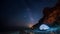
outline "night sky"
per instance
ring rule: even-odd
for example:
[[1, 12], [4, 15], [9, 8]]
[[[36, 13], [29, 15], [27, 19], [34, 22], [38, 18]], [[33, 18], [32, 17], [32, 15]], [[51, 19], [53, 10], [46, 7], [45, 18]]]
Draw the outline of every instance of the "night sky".
[[1, 8], [2, 12], [1, 10], [1, 19], [3, 23], [7, 26], [28, 26], [33, 25], [37, 23], [39, 22], [37, 21], [43, 17], [43, 13], [42, 13], [44, 8], [47, 7], [52, 7], [56, 4], [57, 0], [2, 0], [1, 4], [2, 2]]

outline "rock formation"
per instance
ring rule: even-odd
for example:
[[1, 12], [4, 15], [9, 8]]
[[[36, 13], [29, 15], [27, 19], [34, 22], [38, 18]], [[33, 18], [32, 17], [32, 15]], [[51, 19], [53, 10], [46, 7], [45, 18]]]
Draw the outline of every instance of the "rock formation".
[[34, 28], [32, 29], [37, 28], [42, 24], [48, 24], [50, 26], [54, 26], [56, 23], [56, 25], [60, 25], [60, 0], [58, 0], [58, 1], [54, 7], [50, 8], [48, 7], [44, 8], [43, 13], [44, 14], [43, 18], [38, 21], [40, 22], [36, 24], [32, 27]]

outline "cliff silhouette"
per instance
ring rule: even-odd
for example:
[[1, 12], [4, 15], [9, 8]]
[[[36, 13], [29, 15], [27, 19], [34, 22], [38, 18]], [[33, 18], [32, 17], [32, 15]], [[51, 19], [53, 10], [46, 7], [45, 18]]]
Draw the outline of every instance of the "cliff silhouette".
[[46, 24], [50, 26], [60, 25], [60, 0], [58, 0], [55, 6], [51, 8], [49, 7], [44, 8], [43, 11], [43, 16], [44, 14], [43, 18], [40, 19], [38, 23], [32, 26], [33, 30], [35, 28], [40, 28], [38, 27], [42, 24]]

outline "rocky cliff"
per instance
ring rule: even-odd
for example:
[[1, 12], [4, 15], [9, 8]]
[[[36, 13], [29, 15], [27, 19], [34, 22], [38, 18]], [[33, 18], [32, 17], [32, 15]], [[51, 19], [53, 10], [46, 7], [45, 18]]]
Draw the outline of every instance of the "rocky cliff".
[[31, 28], [35, 29], [33, 28], [37, 28], [42, 24], [47, 24], [51, 26], [54, 26], [56, 23], [56, 25], [60, 25], [60, 0], [58, 0], [58, 1], [55, 6], [51, 8], [49, 7], [44, 8], [43, 13], [44, 14], [43, 18], [38, 21], [40, 22], [36, 24]]

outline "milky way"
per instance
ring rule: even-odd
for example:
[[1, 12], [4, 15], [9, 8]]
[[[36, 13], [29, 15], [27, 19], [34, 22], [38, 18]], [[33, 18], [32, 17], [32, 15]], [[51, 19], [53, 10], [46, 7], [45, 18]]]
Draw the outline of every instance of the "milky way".
[[56, 4], [56, 0], [51, 0], [49, 1], [45, 0], [47, 1], [43, 0], [5, 0], [7, 1], [3, 0], [2, 6], [0, 7], [3, 7], [1, 13], [2, 17], [1, 15], [2, 22], [9, 25], [10, 26], [28, 26], [29, 24], [32, 25], [38, 23], [38, 20], [42, 18], [43, 14], [42, 11], [43, 13], [43, 8], [48, 7], [52, 7]]

